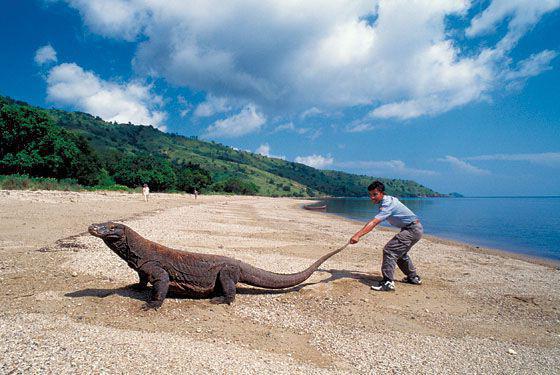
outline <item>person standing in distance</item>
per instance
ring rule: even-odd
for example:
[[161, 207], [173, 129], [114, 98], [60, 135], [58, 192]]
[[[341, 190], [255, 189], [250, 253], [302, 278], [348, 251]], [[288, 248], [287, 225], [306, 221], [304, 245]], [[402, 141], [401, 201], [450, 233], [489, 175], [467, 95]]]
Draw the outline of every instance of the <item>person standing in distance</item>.
[[143, 184], [142, 191], [143, 197], [145, 202], [148, 202], [148, 197], [150, 192], [149, 188], [147, 184]]
[[379, 181], [374, 181], [368, 187], [368, 192], [371, 200], [376, 204], [380, 205], [379, 213], [359, 231], [355, 233], [350, 240], [350, 244], [356, 244], [362, 236], [368, 233], [376, 227], [382, 221], [386, 220], [392, 225], [401, 229], [399, 233], [392, 238], [385, 246], [383, 252], [383, 258], [381, 270], [383, 278], [379, 286], [375, 285], [371, 287], [373, 290], [382, 291], [395, 291], [394, 276], [395, 266], [397, 265], [406, 276], [403, 281], [411, 284], [420, 285], [422, 281], [415, 268], [408, 254], [413, 245], [420, 240], [423, 234], [423, 228], [418, 218], [414, 213], [395, 197], [385, 194], [385, 187], [383, 183]]

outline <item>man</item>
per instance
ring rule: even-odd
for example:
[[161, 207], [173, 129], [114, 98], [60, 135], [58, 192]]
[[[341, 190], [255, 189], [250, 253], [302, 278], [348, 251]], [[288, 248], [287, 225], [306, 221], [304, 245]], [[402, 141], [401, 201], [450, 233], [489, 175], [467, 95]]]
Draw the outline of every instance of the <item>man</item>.
[[372, 289], [379, 291], [395, 291], [394, 276], [395, 266], [398, 265], [401, 270], [406, 276], [402, 281], [412, 284], [418, 285], [422, 282], [408, 254], [409, 250], [422, 237], [423, 231], [423, 227], [415, 214], [396, 198], [385, 194], [385, 189], [384, 184], [379, 181], [375, 181], [368, 186], [369, 195], [374, 204], [379, 204], [380, 208], [379, 213], [350, 239], [350, 244], [356, 244], [362, 236], [368, 233], [372, 230], [380, 223], [385, 220], [394, 226], [401, 228], [401, 231], [390, 240], [385, 246], [383, 252], [383, 260], [381, 268], [383, 279], [379, 286], [372, 286]]

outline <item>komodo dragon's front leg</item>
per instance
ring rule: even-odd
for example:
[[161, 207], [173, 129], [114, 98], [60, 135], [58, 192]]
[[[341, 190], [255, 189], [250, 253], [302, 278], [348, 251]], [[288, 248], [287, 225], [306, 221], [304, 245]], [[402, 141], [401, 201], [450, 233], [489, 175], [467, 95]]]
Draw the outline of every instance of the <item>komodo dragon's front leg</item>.
[[138, 270], [139, 280], [140, 281], [136, 284], [131, 285], [130, 288], [137, 291], [142, 291], [146, 289], [149, 281], [149, 279], [148, 275], [144, 272], [140, 270]]
[[147, 303], [143, 305], [142, 309], [145, 310], [151, 309], [155, 309], [159, 308], [162, 304], [167, 294], [169, 287], [169, 276], [167, 272], [159, 265], [155, 263], [146, 263], [138, 270], [144, 272], [148, 277], [149, 282], [152, 284], [152, 289], [150, 297]]

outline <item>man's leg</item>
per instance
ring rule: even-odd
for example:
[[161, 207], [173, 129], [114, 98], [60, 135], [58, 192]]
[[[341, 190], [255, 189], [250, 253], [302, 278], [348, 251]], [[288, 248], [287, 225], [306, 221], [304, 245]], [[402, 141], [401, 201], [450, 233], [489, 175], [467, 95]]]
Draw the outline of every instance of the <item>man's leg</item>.
[[394, 273], [395, 267], [399, 258], [398, 250], [400, 246], [400, 242], [397, 235], [392, 238], [385, 246], [383, 252], [383, 259], [382, 263], [381, 270], [383, 277], [383, 282], [388, 281], [394, 281]]
[[401, 258], [406, 255], [412, 244], [414, 237], [412, 232], [407, 229], [403, 229], [385, 245], [383, 253], [383, 261], [381, 270], [383, 277], [383, 281], [394, 281], [394, 273], [395, 267]]
[[411, 259], [408, 254], [406, 254], [400, 258], [396, 261], [399, 268], [407, 277], [411, 278], [417, 276], [416, 270]]
[[393, 281], [394, 279], [394, 272], [397, 261], [400, 258], [401, 254], [399, 249], [402, 247], [401, 242], [399, 238], [400, 232], [399, 235], [394, 236], [385, 246], [383, 252], [383, 260], [381, 270], [383, 277], [382, 282], [378, 285], [374, 285], [370, 288], [377, 291], [395, 291], [395, 286]]
[[412, 236], [410, 244], [405, 254], [400, 257], [397, 261], [397, 264], [401, 271], [405, 274], [408, 279], [411, 279], [417, 276], [417, 272], [415, 267], [409, 255], [408, 254], [410, 250], [421, 238], [423, 233], [423, 229], [421, 224], [417, 224], [409, 229]]

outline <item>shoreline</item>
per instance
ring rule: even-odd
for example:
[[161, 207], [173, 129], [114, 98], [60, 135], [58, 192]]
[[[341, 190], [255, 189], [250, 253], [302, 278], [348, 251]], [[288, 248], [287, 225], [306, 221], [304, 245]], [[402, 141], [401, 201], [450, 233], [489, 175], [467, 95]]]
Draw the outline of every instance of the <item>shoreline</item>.
[[[478, 246], [464, 241], [442, 237], [431, 234], [424, 234], [422, 238], [430, 239], [435, 242], [464, 248], [465, 250], [483, 254], [491, 254], [513, 259], [521, 260], [545, 266], [556, 269], [560, 268], [560, 259], [555, 259], [526, 254], [503, 248], [503, 249], [484, 246]], [[364, 225], [367, 221], [363, 221], [349, 218], [341, 214], [317, 211], [318, 213], [330, 215], [339, 218]], [[384, 230], [398, 232], [398, 229], [393, 227], [385, 227], [379, 226], [374, 230]], [[325, 202], [324, 198], [322, 201]]]

